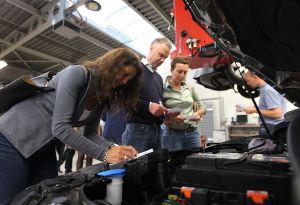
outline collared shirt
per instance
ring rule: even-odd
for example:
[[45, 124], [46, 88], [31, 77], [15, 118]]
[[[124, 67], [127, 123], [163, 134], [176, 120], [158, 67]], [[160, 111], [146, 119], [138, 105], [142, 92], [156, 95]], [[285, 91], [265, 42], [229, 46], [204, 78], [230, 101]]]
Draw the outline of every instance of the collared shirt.
[[153, 69], [151, 65], [146, 58], [142, 58], [141, 61], [152, 73], [156, 71], [156, 70]]
[[[198, 107], [200, 108], [204, 108], [204, 107], [200, 99], [200, 97], [195, 91], [193, 87], [189, 86], [184, 82], [183, 82], [179, 91], [176, 90], [172, 88], [168, 82], [167, 81], [164, 85], [163, 90], [163, 103], [166, 108], [173, 108], [177, 107], [182, 109], [181, 115], [184, 117], [190, 116], [194, 113], [193, 108], [193, 102], [194, 102], [198, 103]], [[185, 129], [189, 127], [197, 127], [197, 122], [191, 121], [186, 121], [188, 122], [180, 123], [172, 123], [169, 125], [171, 128], [178, 129]]]
[[[286, 112], [287, 111], [287, 107], [285, 101], [284, 102], [284, 97], [279, 94], [281, 93], [279, 93], [269, 85], [266, 83], [258, 90], [260, 90], [260, 94], [259, 105], [258, 104], [259, 109], [269, 110], [271, 109], [278, 108], [282, 109], [282, 113], [283, 113], [281, 117], [276, 119], [272, 118], [264, 117], [264, 119], [267, 124], [271, 124], [274, 125], [284, 121], [284, 117], [283, 116]], [[262, 123], [260, 119], [259, 120], [260, 125]]]

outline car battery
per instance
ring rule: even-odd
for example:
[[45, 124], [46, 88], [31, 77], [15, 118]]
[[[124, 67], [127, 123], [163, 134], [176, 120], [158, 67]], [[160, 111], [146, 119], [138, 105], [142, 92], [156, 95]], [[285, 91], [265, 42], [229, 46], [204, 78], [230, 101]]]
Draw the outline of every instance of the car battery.
[[186, 163], [176, 169], [176, 183], [179, 185], [185, 185], [189, 186], [207, 188], [211, 190], [227, 191], [232, 192], [241, 192], [245, 193], [249, 190], [260, 191], [265, 191], [274, 197], [273, 204], [278, 205], [287, 204], [292, 204], [291, 187], [291, 174], [289, 162], [284, 155], [277, 156], [257, 154], [251, 155], [244, 153], [219, 153], [215, 154], [209, 153], [196, 153], [186, 157]]

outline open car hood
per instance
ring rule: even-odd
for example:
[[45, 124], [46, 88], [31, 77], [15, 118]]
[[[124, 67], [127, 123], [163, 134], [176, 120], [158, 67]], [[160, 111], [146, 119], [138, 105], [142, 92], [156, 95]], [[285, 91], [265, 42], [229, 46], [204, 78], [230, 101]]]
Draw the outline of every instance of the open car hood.
[[273, 86], [278, 92], [285, 95], [286, 98], [297, 106], [300, 106], [300, 59], [300, 27], [300, 2], [296, 0], [285, 1], [277, 0], [267, 0], [263, 1], [257, 0], [243, 0], [245, 1], [235, 0], [228, 1], [220, 0], [184, 0], [186, 7], [190, 12], [194, 21], [208, 33], [224, 51], [250, 70], [254, 71], [269, 84]]

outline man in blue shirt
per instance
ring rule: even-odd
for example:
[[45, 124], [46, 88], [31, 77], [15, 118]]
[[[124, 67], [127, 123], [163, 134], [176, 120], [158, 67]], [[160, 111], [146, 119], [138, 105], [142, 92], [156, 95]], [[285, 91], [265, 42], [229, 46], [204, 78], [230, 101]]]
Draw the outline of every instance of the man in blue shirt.
[[[277, 124], [284, 121], [284, 116], [283, 116], [286, 112], [287, 111], [287, 107], [283, 97], [274, 89], [263, 80], [256, 75], [249, 71], [245, 74], [245, 79], [248, 85], [253, 88], [259, 88], [260, 94], [259, 104], [258, 106], [261, 113], [268, 128], [272, 131], [273, 127]], [[243, 109], [248, 114], [257, 113], [257, 111], [254, 106], [249, 106]], [[262, 127], [261, 132], [261, 133], [265, 133], [264, 127], [263, 129]], [[259, 123], [262, 124], [261, 120], [259, 118]]]
[[[272, 133], [273, 129], [275, 125], [284, 121], [284, 115], [287, 111], [287, 107], [283, 97], [274, 89], [269, 85], [262, 79], [250, 71], [245, 74], [245, 79], [248, 85], [253, 88], [259, 88], [260, 93], [260, 97], [258, 107], [268, 129]], [[276, 146], [271, 139], [262, 139], [264, 138], [258, 139], [253, 139], [249, 144], [248, 147], [256, 151], [273, 151]], [[257, 109], [253, 106], [249, 106], [244, 108], [244, 112], [248, 114], [257, 113]], [[267, 133], [264, 127], [262, 126], [259, 132], [260, 136]], [[260, 117], [259, 119], [259, 124], [263, 125]]]
[[113, 142], [120, 145], [122, 144], [122, 135], [125, 129], [126, 123], [126, 112], [125, 110], [121, 110], [116, 113], [114, 111], [103, 113], [102, 118], [103, 121], [105, 121], [105, 124], [103, 130], [102, 136], [109, 141]]

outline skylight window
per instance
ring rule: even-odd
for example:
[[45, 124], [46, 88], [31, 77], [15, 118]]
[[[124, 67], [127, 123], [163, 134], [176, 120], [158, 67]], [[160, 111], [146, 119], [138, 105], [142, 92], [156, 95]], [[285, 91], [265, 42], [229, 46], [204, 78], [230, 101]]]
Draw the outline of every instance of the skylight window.
[[163, 36], [157, 31], [146, 21], [133, 10], [125, 3], [121, 0], [97, 0], [101, 5], [101, 10], [97, 12], [92, 12], [88, 10], [82, 5], [78, 10], [87, 20], [91, 24], [97, 28], [110, 35], [121, 42], [144, 55], [147, 55], [149, 46], [153, 39]]

